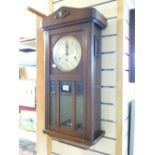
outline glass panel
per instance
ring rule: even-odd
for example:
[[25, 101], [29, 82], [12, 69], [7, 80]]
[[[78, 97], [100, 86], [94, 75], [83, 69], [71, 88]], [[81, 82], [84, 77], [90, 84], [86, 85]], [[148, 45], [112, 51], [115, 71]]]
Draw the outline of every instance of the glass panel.
[[51, 121], [50, 119], [52, 128], [55, 127], [56, 123], [56, 81], [52, 81], [50, 82], [50, 86], [51, 100]]
[[73, 128], [72, 127], [72, 81], [60, 81], [60, 123], [61, 127]]
[[83, 82], [81, 79], [80, 81], [76, 81], [76, 129], [79, 130], [83, 130], [84, 128], [84, 124], [83, 119], [84, 121], [83, 116], [84, 108], [84, 104], [83, 89]]

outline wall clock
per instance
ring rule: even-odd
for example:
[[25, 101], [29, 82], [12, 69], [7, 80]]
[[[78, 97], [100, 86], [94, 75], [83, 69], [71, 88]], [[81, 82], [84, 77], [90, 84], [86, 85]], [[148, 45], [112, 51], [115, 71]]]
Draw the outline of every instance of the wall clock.
[[80, 147], [86, 148], [94, 144], [104, 135], [104, 131], [101, 130], [100, 115], [100, 78], [101, 59], [100, 54], [100, 40], [101, 30], [107, 26], [107, 19], [93, 8], [76, 8], [62, 7], [50, 15], [43, 18], [42, 23], [42, 28], [45, 34], [45, 128], [43, 132], [60, 141], [66, 143]]

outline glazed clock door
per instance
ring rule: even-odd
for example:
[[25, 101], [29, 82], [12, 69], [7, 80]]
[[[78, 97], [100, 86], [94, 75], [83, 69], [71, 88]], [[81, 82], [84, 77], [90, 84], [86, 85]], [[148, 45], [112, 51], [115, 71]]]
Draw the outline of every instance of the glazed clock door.
[[[51, 110], [50, 108], [51, 113], [51, 117], [50, 124], [52, 129], [57, 128], [72, 129], [76, 131], [83, 131], [84, 129], [84, 117], [83, 119], [84, 113], [84, 106], [83, 87], [83, 81], [81, 80], [75, 80], [77, 81], [69, 80], [52, 80], [51, 83]], [[59, 104], [58, 102], [55, 98], [59, 98]], [[58, 91], [57, 89], [59, 89], [59, 93]]]
[[71, 29], [66, 29], [66, 32], [61, 35], [61, 29], [59, 29], [58, 34], [54, 31], [54, 34], [51, 33], [50, 39], [51, 47], [49, 55], [50, 60], [49, 61], [49, 78], [50, 83], [49, 114], [50, 117], [49, 122], [50, 126], [50, 130], [55, 131], [61, 133], [67, 132], [66, 133], [70, 132], [71, 135], [76, 136], [82, 136], [84, 133], [85, 124], [84, 121], [84, 107], [85, 109], [84, 100], [84, 92], [85, 86], [84, 88], [83, 73], [82, 69], [83, 67], [83, 60], [84, 55], [82, 50], [83, 48], [83, 43], [81, 39], [81, 35], [83, 35], [82, 30], [79, 30], [79, 26], [72, 26], [71, 28], [76, 32], [70, 33], [67, 32]]

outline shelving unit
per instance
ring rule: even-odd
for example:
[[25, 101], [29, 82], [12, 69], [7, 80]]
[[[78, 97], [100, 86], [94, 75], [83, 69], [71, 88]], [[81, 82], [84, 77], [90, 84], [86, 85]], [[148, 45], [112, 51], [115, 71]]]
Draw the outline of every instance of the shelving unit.
[[33, 142], [36, 142], [36, 134], [37, 133], [28, 131], [21, 129], [19, 129], [19, 137], [22, 138], [26, 139]]
[[25, 139], [34, 142], [36, 142], [36, 58], [35, 41], [36, 41], [33, 37], [32, 39], [24, 38], [20, 38], [19, 57], [19, 139]]

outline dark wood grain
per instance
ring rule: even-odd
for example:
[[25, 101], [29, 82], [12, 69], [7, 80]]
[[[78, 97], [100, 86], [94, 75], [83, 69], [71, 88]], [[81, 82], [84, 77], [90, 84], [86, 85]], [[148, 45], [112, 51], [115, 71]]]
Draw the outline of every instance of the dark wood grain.
[[[83, 8], [76, 8], [62, 7], [56, 11], [52, 14], [43, 18], [42, 26], [45, 31], [45, 29], [47, 30], [52, 28], [56, 28], [61, 27], [72, 25], [85, 23], [92, 22], [96, 24], [102, 28], [105, 28], [107, 24], [107, 19], [102, 15], [94, 8], [89, 7]], [[68, 12], [68, 15], [66, 16], [63, 15], [63, 13], [62, 14], [62, 18], [57, 18], [55, 17], [61, 12]]]
[[[105, 131], [101, 131], [101, 125], [100, 120], [101, 116], [100, 111], [101, 90], [98, 86], [101, 82], [101, 74], [100, 70], [101, 66], [100, 46], [101, 30], [107, 26], [106, 18], [99, 13], [93, 8], [85, 8], [79, 9], [63, 7], [58, 10], [52, 14], [48, 16], [43, 18], [42, 24], [42, 28], [45, 32], [45, 54], [45, 103], [46, 123], [45, 128], [43, 131], [47, 134], [60, 141], [74, 145], [79, 147], [86, 148], [96, 143], [103, 135]], [[72, 36], [76, 38], [79, 42], [81, 46], [82, 52], [82, 57], [79, 65], [73, 70], [69, 72], [63, 72], [57, 69], [57, 67], [51, 67], [54, 62], [52, 57], [53, 47], [60, 38], [65, 36]], [[61, 79], [65, 81], [70, 80], [72, 84], [71, 88], [72, 102], [72, 128], [63, 128], [60, 124], [60, 83]], [[81, 80], [83, 84], [83, 99], [84, 105], [80, 108], [83, 108], [83, 130], [77, 130], [76, 127], [76, 81]], [[57, 126], [52, 128], [49, 119], [52, 116], [50, 104], [52, 104], [49, 98], [51, 98], [48, 85], [50, 80], [57, 80], [56, 101], [56, 113]], [[67, 102], [64, 99], [63, 103]]]
[[72, 126], [73, 130], [76, 130], [76, 92], [75, 88], [76, 84], [75, 81], [72, 81]]

